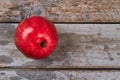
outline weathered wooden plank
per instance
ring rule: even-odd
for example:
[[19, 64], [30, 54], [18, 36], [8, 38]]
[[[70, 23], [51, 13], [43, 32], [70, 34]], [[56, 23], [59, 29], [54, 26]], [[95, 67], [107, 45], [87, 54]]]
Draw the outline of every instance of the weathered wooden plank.
[[22, 19], [32, 15], [40, 15], [45, 17], [54, 22], [120, 22], [120, 0], [0, 0], [0, 22], [18, 22], [22, 20]]
[[4, 71], [0, 71], [0, 80], [119, 80], [120, 78], [120, 71], [56, 71], [58, 70], [54, 71], [43, 71], [45, 70], [39, 71], [40, 70], [36, 71], [32, 70], [33, 71], [29, 70], [25, 71], [27, 70], [15, 70], [17, 71], [13, 70], [7, 70], [9, 71], [5, 70], [2, 70]]
[[29, 59], [23, 56], [16, 48], [14, 44], [13, 37], [15, 29], [15, 28], [17, 24], [0, 24], [0, 67], [17, 67], [44, 68], [86, 68], [84, 67], [88, 68], [92, 67], [93, 68], [119, 68], [120, 66], [120, 24], [56, 24], [56, 27], [59, 34], [59, 43], [57, 48], [52, 55], [50, 55], [47, 59], [41, 60], [37, 60]]

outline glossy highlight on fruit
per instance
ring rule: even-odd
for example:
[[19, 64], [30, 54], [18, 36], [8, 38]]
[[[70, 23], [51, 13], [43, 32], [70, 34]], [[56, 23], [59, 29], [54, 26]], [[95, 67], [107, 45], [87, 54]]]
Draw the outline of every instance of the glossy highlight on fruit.
[[15, 33], [14, 39], [16, 47], [26, 56], [33, 59], [43, 59], [48, 57], [55, 49], [58, 43], [58, 37], [56, 29], [53, 23], [52, 23], [46, 19], [40, 16], [32, 16], [28, 18], [23, 20], [17, 27]]

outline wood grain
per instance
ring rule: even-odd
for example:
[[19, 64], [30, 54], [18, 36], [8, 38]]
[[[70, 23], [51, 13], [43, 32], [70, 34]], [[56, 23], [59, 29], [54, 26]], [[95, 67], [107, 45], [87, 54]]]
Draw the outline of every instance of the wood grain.
[[30, 16], [33, 15], [40, 15], [45, 17], [50, 20], [54, 22], [120, 22], [120, 0], [0, 0], [0, 22], [18, 22], [25, 18]]
[[54, 71], [46, 71], [42, 70], [44, 71], [41, 71], [37, 70], [39, 71], [29, 70], [3, 70], [1, 71], [0, 72], [0, 80], [119, 80], [120, 78], [120, 71], [74, 71], [76, 70], [72, 71], [56, 71], [58, 70]]
[[59, 34], [59, 43], [57, 48], [47, 59], [41, 60], [35, 60], [27, 58], [20, 53], [16, 48], [14, 44], [13, 37], [14, 37], [15, 27], [18, 25], [16, 24], [2, 24], [1, 22], [0, 27], [0, 67], [13, 67], [32, 68], [119, 68], [120, 66], [120, 24], [55, 24], [58, 32]]

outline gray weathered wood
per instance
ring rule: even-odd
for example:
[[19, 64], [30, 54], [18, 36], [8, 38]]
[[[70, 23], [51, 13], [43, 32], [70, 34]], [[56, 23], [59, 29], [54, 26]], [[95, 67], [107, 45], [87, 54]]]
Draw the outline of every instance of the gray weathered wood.
[[22, 19], [32, 15], [40, 15], [45, 17], [54, 22], [120, 22], [120, 0], [0, 0], [0, 22], [18, 22], [22, 20]]
[[76, 70], [72, 71], [42, 71], [36, 70], [38, 71], [30, 70], [25, 71], [27, 70], [15, 70], [17, 71], [13, 70], [2, 70], [4, 71], [0, 71], [0, 80], [119, 80], [120, 78], [120, 71], [74, 71]]
[[14, 34], [15, 28], [17, 24], [11, 24], [7, 23], [9, 24], [0, 24], [0, 67], [13, 67], [40, 68], [91, 68], [89, 67], [96, 68], [119, 68], [120, 66], [120, 24], [56, 24], [56, 27], [58, 31], [59, 35], [59, 43], [57, 49], [53, 52], [54, 53], [47, 58], [48, 59], [40, 60], [35, 60], [24, 57], [16, 48], [14, 44], [13, 38]]

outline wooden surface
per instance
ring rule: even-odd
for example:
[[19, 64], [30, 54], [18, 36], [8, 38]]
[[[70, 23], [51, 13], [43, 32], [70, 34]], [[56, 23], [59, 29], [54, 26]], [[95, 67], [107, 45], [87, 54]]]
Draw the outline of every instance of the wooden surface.
[[0, 0], [0, 22], [18, 22], [25, 18], [30, 16], [33, 15], [40, 15], [45, 17], [50, 20], [54, 22], [120, 22], [120, 0]]
[[[120, 28], [120, 24], [99, 24], [102, 23], [120, 23], [120, 0], [0, 0], [0, 80], [120, 80]], [[14, 35], [15, 29], [18, 24], [17, 23], [26, 18], [33, 15], [38, 15], [42, 16], [55, 23], [57, 30], [59, 34], [59, 43], [56, 50], [46, 59], [40, 60], [35, 60], [27, 58], [24, 56], [22, 54], [16, 47], [14, 43]], [[91, 23], [89, 24], [79, 24], [81, 23]], [[92, 23], [100, 23], [98, 24], [90, 24]]]
[[24, 57], [16, 48], [13, 40], [15, 28], [17, 25], [18, 24], [7, 23], [9, 24], [1, 23], [0, 26], [0, 67], [10, 67], [29, 68], [120, 68], [120, 24], [55, 24], [58, 32], [59, 34], [59, 43], [57, 48], [52, 55], [50, 55], [47, 59], [41, 60], [35, 60]]
[[74, 71], [76, 70], [70, 71], [56, 71], [58, 70], [52, 71], [47, 71], [41, 70], [43, 71], [35, 70], [7, 70], [9, 71], [5, 70], [1, 70], [3, 71], [0, 71], [0, 80], [119, 80], [120, 78], [120, 71]]
[[120, 64], [119, 62], [120, 58], [120, 24], [55, 24], [58, 32], [59, 34], [59, 43], [57, 48], [52, 55], [46, 59], [42, 60], [35, 60], [27, 58], [20, 53], [16, 48], [13, 40], [15, 29], [18, 24], [10, 23], [0, 23], [0, 80], [119, 80], [120, 78], [120, 70], [119, 72]]

